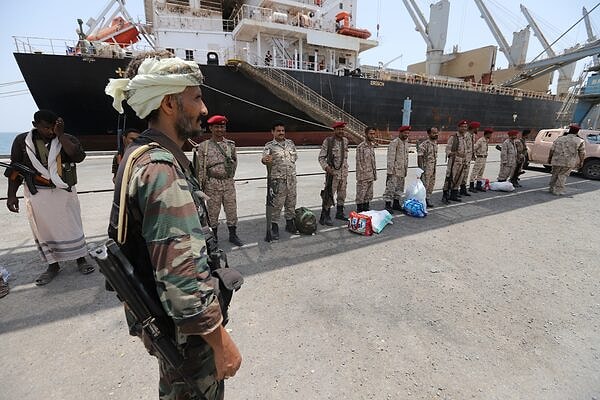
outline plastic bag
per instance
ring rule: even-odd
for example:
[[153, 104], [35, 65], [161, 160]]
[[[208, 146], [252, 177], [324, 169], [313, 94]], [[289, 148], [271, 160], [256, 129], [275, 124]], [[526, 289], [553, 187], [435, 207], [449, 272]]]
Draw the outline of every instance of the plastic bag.
[[8, 282], [9, 279], [11, 274], [10, 273], [5, 267], [1, 267], [0, 265], [0, 277], [2, 277], [5, 282]]
[[489, 179], [485, 178], [483, 179], [481, 179], [477, 181], [481, 183], [481, 186], [482, 190], [486, 191], [491, 190], [490, 187], [490, 183]]
[[500, 191], [511, 192], [515, 190], [515, 189], [512, 183], [508, 181], [503, 181], [505, 182], [492, 182], [490, 185], [490, 189], [496, 191]]
[[367, 236], [371, 236], [373, 234], [372, 221], [372, 217], [364, 214], [351, 211], [349, 215], [348, 222], [348, 229], [352, 232], [360, 234]]
[[427, 213], [422, 203], [415, 199], [406, 199], [403, 205], [405, 213], [410, 216], [422, 218], [426, 216]]
[[409, 200], [413, 199], [421, 203], [426, 214], [426, 190], [420, 178], [424, 171], [419, 168], [415, 168], [415, 174], [412, 178], [405, 191], [405, 198]]
[[375, 233], [380, 233], [384, 229], [387, 224], [392, 224], [392, 215], [386, 210], [376, 211], [378, 210], [372, 210], [363, 212], [359, 214], [367, 215], [371, 217], [371, 222], [372, 228]]

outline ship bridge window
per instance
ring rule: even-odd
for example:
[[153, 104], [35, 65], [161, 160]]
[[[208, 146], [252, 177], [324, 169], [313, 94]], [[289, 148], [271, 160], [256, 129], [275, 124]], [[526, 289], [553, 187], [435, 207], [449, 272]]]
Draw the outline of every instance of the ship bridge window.
[[338, 59], [338, 63], [341, 64], [346, 64], [346, 58], [344, 57], [339, 57]]
[[170, 52], [172, 55], [175, 55], [175, 50], [172, 48], [166, 48], [166, 51]]
[[343, 3], [340, 2], [339, 5], [339, 9], [342, 10], [343, 10]]
[[186, 49], [185, 52], [185, 60], [188, 61], [193, 61], [194, 59], [194, 50]]

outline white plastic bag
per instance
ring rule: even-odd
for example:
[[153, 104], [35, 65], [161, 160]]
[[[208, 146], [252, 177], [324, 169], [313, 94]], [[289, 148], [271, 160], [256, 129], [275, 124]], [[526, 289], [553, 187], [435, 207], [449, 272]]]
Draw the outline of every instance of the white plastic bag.
[[508, 181], [503, 181], [505, 182], [494, 182], [490, 183], [490, 189], [494, 191], [498, 191], [511, 192], [515, 190], [515, 189], [512, 183]]
[[421, 203], [426, 214], [427, 213], [426, 200], [426, 190], [420, 178], [424, 171], [419, 168], [414, 169], [414, 174], [411, 178], [411, 180], [406, 188], [405, 193], [405, 199], [409, 200], [414, 199]]
[[367, 215], [371, 217], [372, 230], [376, 233], [380, 233], [384, 228], [388, 224], [392, 224], [392, 215], [386, 210], [376, 211], [378, 210], [369, 210], [371, 211], [366, 211], [359, 213], [362, 214]]

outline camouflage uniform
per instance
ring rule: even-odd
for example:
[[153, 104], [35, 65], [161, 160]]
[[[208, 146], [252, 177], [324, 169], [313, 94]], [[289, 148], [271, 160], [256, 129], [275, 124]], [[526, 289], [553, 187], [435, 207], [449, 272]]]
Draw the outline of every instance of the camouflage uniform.
[[407, 174], [408, 164], [408, 149], [409, 145], [408, 140], [401, 140], [399, 137], [390, 142], [387, 154], [387, 171], [386, 188], [383, 197], [386, 202], [389, 202], [393, 200], [400, 200], [404, 194], [404, 190], [405, 178]]
[[505, 181], [513, 176], [516, 167], [517, 157], [517, 152], [516, 147], [513, 140], [508, 138], [502, 143], [501, 150], [501, 164], [499, 173], [498, 177], [498, 181]]
[[[159, 300], [168, 317], [159, 319], [160, 323], [168, 328], [177, 345], [186, 358], [183, 369], [190, 380], [196, 382], [198, 387], [210, 400], [223, 398], [223, 383], [215, 380], [216, 369], [212, 349], [199, 335], [211, 333], [222, 321], [221, 309], [215, 295], [207, 259], [205, 239], [203, 235], [198, 207], [192, 196], [192, 191], [199, 190], [199, 185], [192, 176], [188, 159], [179, 147], [159, 131], [148, 130], [142, 134], [140, 142], [158, 142], [162, 147], [148, 150], [132, 164], [133, 172], [127, 188], [127, 210], [128, 220], [126, 242], [120, 246], [123, 252], [133, 265], [138, 278], [149, 294]], [[198, 399], [183, 383], [177, 371], [160, 361], [159, 399], [163, 400]], [[117, 176], [113, 207], [110, 218], [109, 237], [116, 239], [119, 209], [121, 182], [124, 173], [121, 167]], [[136, 147], [134, 143], [125, 153], [124, 161]], [[131, 334], [139, 334], [135, 326], [130, 324]]]
[[[201, 183], [205, 194], [209, 197], [207, 204], [209, 219], [212, 227], [218, 226], [221, 207], [222, 205], [225, 212], [228, 227], [236, 226], [238, 222], [235, 184], [234, 177], [237, 166], [237, 158], [235, 144], [233, 141], [226, 139], [217, 142], [212, 139], [208, 139], [197, 146], [196, 157], [196, 168], [198, 175], [198, 179]], [[227, 158], [232, 161], [229, 164]]]
[[554, 194], [561, 195], [565, 193], [565, 186], [566, 180], [570, 173], [579, 163], [579, 157], [585, 158], [585, 149], [584, 140], [573, 134], [569, 134], [558, 138], [553, 142], [552, 149], [553, 153], [551, 161], [552, 170], [552, 174], [549, 191]]
[[271, 183], [274, 190], [273, 208], [271, 216], [274, 223], [280, 218], [281, 209], [285, 206], [284, 216], [287, 221], [295, 218], [295, 211], [297, 195], [297, 189], [296, 169], [297, 151], [293, 141], [289, 139], [285, 139], [281, 142], [273, 140], [265, 144], [262, 155], [264, 157], [268, 155], [272, 155]]
[[482, 137], [475, 142], [474, 148], [475, 162], [471, 171], [470, 182], [475, 182], [483, 178], [488, 154], [488, 145], [489, 141], [484, 137]]
[[424, 170], [421, 179], [426, 189], [426, 195], [428, 199], [431, 196], [435, 185], [435, 178], [437, 162], [437, 157], [438, 145], [436, 141], [428, 139], [420, 144], [417, 153], [418, 157], [422, 157], [423, 164], [419, 167]]
[[356, 149], [356, 204], [369, 203], [373, 198], [373, 183], [377, 178], [376, 162], [374, 149], [376, 145], [373, 143], [365, 140], [358, 145]]
[[461, 181], [461, 185], [466, 185], [469, 176], [469, 172], [471, 168], [471, 162], [474, 161], [474, 149], [475, 135], [472, 131], [467, 131], [465, 135], [466, 149], [466, 168], [462, 177]]
[[[468, 140], [467, 135], [462, 135], [458, 133], [449, 137], [446, 147], [446, 154], [448, 158], [449, 167], [447, 170], [447, 176], [451, 173], [450, 185], [446, 182], [443, 190], [458, 190], [464, 177], [468, 172], [469, 163], [472, 157], [471, 148], [471, 144]], [[453, 159], [448, 154], [454, 149], [455, 153]]]
[[323, 141], [318, 158], [319, 163], [322, 169], [325, 170], [327, 165], [327, 153], [328, 143], [332, 142], [333, 148], [332, 146], [333, 163], [332, 167], [334, 170], [332, 188], [332, 193], [334, 197], [337, 192], [337, 206], [343, 206], [345, 202], [346, 194], [348, 170], [348, 165], [347, 161], [348, 157], [348, 139], [344, 137], [340, 140], [334, 136], [330, 136]]

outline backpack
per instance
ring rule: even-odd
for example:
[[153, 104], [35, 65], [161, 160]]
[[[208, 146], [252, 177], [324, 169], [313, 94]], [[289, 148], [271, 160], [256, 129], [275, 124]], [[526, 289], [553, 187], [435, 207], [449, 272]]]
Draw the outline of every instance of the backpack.
[[313, 212], [309, 209], [305, 207], [301, 207], [296, 209], [295, 210], [295, 225], [297, 229], [301, 234], [310, 235], [314, 234], [317, 230], [317, 221], [315, 216]]

